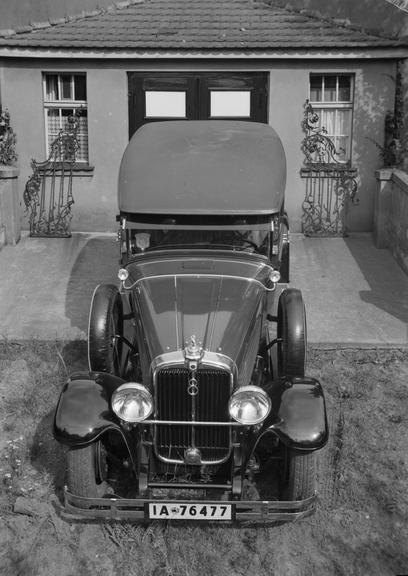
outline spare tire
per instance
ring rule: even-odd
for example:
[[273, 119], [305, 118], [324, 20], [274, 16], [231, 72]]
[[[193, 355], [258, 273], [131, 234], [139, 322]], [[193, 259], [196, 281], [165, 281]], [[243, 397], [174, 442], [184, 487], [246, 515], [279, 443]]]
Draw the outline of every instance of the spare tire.
[[277, 332], [278, 344], [278, 351], [277, 355], [278, 365], [278, 376], [285, 376], [303, 377], [305, 375], [306, 363], [306, 319], [305, 308], [301, 292], [298, 289], [290, 288], [283, 291], [280, 296], [278, 303]]
[[92, 299], [89, 319], [88, 340], [88, 353], [89, 367], [91, 371], [98, 371], [110, 373], [121, 377], [122, 367], [122, 342], [120, 338], [123, 334], [123, 306], [121, 296], [117, 287], [113, 285], [103, 284], [96, 287]]

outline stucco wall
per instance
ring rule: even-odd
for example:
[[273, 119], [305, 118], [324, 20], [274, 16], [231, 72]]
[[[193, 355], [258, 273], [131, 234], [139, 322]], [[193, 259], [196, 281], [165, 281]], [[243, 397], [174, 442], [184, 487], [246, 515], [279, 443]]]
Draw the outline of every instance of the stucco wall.
[[[115, 216], [117, 212], [116, 192], [118, 171], [121, 157], [128, 141], [127, 79], [125, 70], [108, 68], [89, 68], [81, 62], [74, 65], [59, 65], [35, 67], [22, 65], [17, 68], [6, 68], [3, 72], [2, 103], [9, 109], [13, 127], [17, 135], [17, 151], [19, 158], [18, 162], [20, 169], [20, 195], [22, 199], [25, 184], [31, 174], [30, 162], [32, 158], [43, 161], [46, 157], [45, 142], [45, 125], [43, 108], [42, 73], [48, 71], [87, 71], [89, 154], [89, 163], [95, 168], [90, 175], [74, 176], [73, 183], [74, 204], [72, 208], [72, 231], [114, 231], [117, 227]], [[27, 229], [27, 217], [23, 225]]]
[[402, 170], [394, 169], [384, 169], [376, 172], [378, 183], [375, 201], [375, 217], [374, 236], [377, 248], [388, 248], [391, 252], [404, 271], [408, 273], [408, 174]]
[[92, 176], [75, 177], [72, 227], [73, 231], [116, 231], [115, 216], [117, 212], [116, 197], [117, 176], [121, 157], [128, 140], [127, 71], [136, 70], [197, 71], [221, 70], [265, 70], [270, 72], [269, 99], [270, 103], [269, 120], [281, 137], [286, 151], [288, 170], [286, 206], [290, 217], [292, 230], [300, 232], [304, 183], [298, 174], [304, 161], [300, 146], [304, 135], [301, 128], [304, 102], [308, 96], [308, 80], [310, 71], [354, 73], [356, 79], [353, 150], [353, 162], [358, 169], [360, 185], [360, 205], [350, 210], [347, 223], [349, 230], [372, 231], [374, 190], [376, 183], [373, 171], [381, 166], [378, 149], [370, 139], [383, 144], [383, 121], [386, 111], [393, 108], [394, 86], [391, 76], [396, 72], [393, 62], [373, 62], [336, 61], [303, 63], [297, 62], [233, 62], [168, 64], [164, 67], [160, 62], [140, 64], [135, 62], [91, 62], [71, 60], [57, 63], [25, 61], [17, 66], [9, 64], [0, 71], [2, 103], [10, 110], [13, 127], [17, 135], [20, 173], [20, 196], [30, 173], [30, 161], [33, 157], [40, 160], [45, 158], [44, 116], [42, 98], [42, 71], [87, 71], [89, 134], [89, 159], [94, 168]]

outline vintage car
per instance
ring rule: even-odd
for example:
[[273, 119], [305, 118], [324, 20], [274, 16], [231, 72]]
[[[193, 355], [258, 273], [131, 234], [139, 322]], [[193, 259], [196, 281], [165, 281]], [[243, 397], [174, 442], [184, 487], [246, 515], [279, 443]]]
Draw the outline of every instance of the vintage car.
[[118, 185], [120, 265], [118, 286], [105, 284], [95, 287], [90, 310], [88, 342], [89, 373], [73, 375], [62, 391], [55, 414], [54, 433], [57, 440], [68, 446], [65, 509], [71, 515], [117, 519], [208, 521], [214, 522], [287, 520], [300, 518], [314, 511], [316, 499], [316, 453], [329, 438], [323, 389], [317, 380], [306, 376], [306, 327], [305, 310], [300, 290], [288, 287], [289, 273], [288, 219], [283, 208], [287, 166], [281, 140], [269, 125], [238, 121], [171, 121], [145, 124], [130, 140], [121, 162]]

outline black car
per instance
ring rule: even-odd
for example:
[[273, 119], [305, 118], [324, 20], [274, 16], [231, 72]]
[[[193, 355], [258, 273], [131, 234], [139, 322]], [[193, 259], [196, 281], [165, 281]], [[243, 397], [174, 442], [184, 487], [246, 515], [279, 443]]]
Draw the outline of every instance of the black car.
[[99, 285], [95, 290], [90, 309], [88, 342], [89, 373], [73, 375], [62, 391], [55, 414], [54, 433], [57, 440], [68, 446], [68, 481], [65, 506], [68, 513], [79, 516], [124, 519], [206, 521], [268, 521], [297, 519], [314, 511], [316, 497], [316, 453], [329, 439], [323, 390], [318, 380], [306, 376], [306, 314], [300, 290], [289, 288], [289, 250], [288, 221], [284, 208], [286, 165], [283, 147], [275, 131], [269, 125], [234, 121], [172, 121], [147, 124], [136, 132], [124, 153], [119, 175], [120, 268], [118, 285]]

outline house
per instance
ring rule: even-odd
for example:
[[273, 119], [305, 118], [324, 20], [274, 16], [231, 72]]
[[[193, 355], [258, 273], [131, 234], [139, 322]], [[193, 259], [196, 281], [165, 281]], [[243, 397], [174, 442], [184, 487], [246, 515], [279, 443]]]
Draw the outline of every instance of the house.
[[371, 231], [373, 224], [375, 170], [381, 166], [379, 147], [384, 143], [384, 118], [394, 107], [396, 66], [407, 54], [406, 43], [355, 26], [282, 5], [278, 0], [129, 0], [112, 6], [2, 32], [0, 36], [0, 103], [9, 110], [18, 141], [20, 196], [29, 177], [31, 159], [43, 160], [48, 156], [51, 142], [70, 114], [79, 113], [79, 148], [74, 174], [72, 220], [72, 231], [115, 231], [116, 193], [119, 164], [129, 138], [144, 122], [175, 118], [194, 119], [237, 118], [271, 124], [281, 137], [286, 152], [288, 171], [286, 206], [293, 231], [304, 228], [305, 200], [313, 171], [305, 169], [305, 102], [310, 101], [333, 146], [330, 169], [319, 173], [313, 189], [318, 193], [320, 183], [331, 182], [334, 167], [357, 183], [359, 203], [347, 209], [345, 226], [352, 231]]

